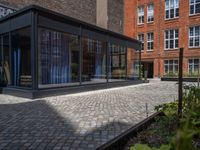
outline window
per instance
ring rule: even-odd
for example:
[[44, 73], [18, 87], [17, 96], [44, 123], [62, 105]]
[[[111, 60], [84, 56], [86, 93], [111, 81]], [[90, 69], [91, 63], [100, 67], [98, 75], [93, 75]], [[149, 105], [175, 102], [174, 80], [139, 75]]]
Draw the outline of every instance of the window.
[[196, 47], [200, 47], [200, 26], [196, 26], [194, 27], [190, 27], [189, 30], [189, 47], [192, 48]]
[[197, 14], [199, 14], [200, 12], [200, 0], [190, 0], [190, 15]]
[[39, 30], [39, 83], [39, 87], [41, 88], [52, 87], [79, 84], [79, 50], [80, 52], [78, 36], [72, 34], [59, 32], [52, 30], [41, 28]]
[[165, 3], [165, 17], [166, 19], [170, 19], [179, 17], [179, 0], [166, 0]]
[[31, 40], [30, 35], [31, 31], [30, 28], [23, 28], [25, 29], [20, 29], [12, 32], [11, 35], [11, 43], [12, 51], [11, 49], [12, 57], [12, 85], [14, 86], [31, 87], [32, 85], [31, 66]]
[[178, 29], [174, 29], [170, 30], [166, 30], [165, 33], [165, 50], [173, 49], [177, 49], [179, 46], [179, 40], [178, 42], [179, 38], [179, 33]]
[[188, 70], [190, 75], [193, 74], [194, 75], [198, 75], [198, 73], [200, 65], [200, 59], [189, 59], [188, 64]]
[[153, 4], [149, 4], [148, 6], [147, 17], [147, 22], [153, 22], [154, 20], [154, 5]]
[[143, 24], [144, 22], [144, 6], [140, 6], [139, 8], [138, 6], [138, 24]]
[[151, 33], [147, 33], [147, 50], [153, 50], [154, 48], [154, 34], [152, 31]]
[[164, 63], [165, 70], [165, 74], [172, 75], [176, 75], [178, 72], [178, 60], [165, 60]]
[[106, 78], [106, 46], [105, 42], [93, 39], [87, 37], [83, 37], [82, 40], [83, 47], [82, 66], [82, 84], [88, 84], [105, 82], [107, 81]]
[[125, 80], [126, 78], [126, 58], [127, 48], [124, 46], [119, 45], [115, 44], [111, 44], [110, 42], [109, 47], [109, 82]]
[[141, 46], [141, 50], [144, 50], [144, 34], [139, 34], [138, 36], [138, 40], [142, 43]]

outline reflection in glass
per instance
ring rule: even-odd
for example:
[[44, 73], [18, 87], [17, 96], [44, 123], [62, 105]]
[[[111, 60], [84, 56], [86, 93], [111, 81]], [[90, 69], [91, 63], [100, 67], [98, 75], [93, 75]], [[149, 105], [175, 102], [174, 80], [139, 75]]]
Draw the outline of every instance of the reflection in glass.
[[1, 76], [3, 81], [6, 82], [3, 84], [7, 84], [9, 85], [11, 84], [11, 80], [10, 67], [10, 60], [9, 47], [10, 49], [9, 44], [9, 35], [7, 34], [8, 35], [3, 35], [2, 38], [2, 52], [1, 63], [2, 69], [1, 67], [2, 76]]
[[83, 49], [83, 53], [82, 72], [82, 80], [83, 84], [92, 83], [106, 82], [107, 81], [106, 76], [106, 45], [104, 42], [96, 40], [94, 40], [86, 38], [82, 38]]
[[41, 28], [39, 31], [39, 87], [43, 88], [44, 87], [63, 86], [68, 85], [79, 84], [79, 41], [78, 36], [70, 34], [44, 29]]
[[128, 79], [134, 80], [135, 79], [139, 79], [140, 68], [142, 71], [142, 68], [144, 67], [140, 66], [139, 56], [140, 58], [140, 53], [138, 53], [135, 49], [129, 48], [128, 49], [128, 53], [131, 53], [131, 58], [126, 58], [128, 59], [127, 63], [128, 64], [130, 63], [128, 63], [130, 60], [133, 64], [131, 65], [133, 69], [130, 71], [128, 71]]
[[[12, 32], [11, 36], [12, 52], [12, 73], [13, 85], [16, 86], [31, 87], [32, 83], [31, 68], [31, 51], [30, 28], [24, 28], [26, 29], [22, 29]], [[5, 65], [7, 66], [7, 64], [6, 57], [5, 61]], [[3, 54], [6, 56], [6, 55], [9, 56], [8, 54]], [[6, 70], [5, 72], [7, 72]]]
[[109, 81], [111, 82], [116, 81], [125, 80], [127, 75], [126, 74], [126, 47], [113, 44], [109, 44], [109, 61], [110, 59], [109, 64]]

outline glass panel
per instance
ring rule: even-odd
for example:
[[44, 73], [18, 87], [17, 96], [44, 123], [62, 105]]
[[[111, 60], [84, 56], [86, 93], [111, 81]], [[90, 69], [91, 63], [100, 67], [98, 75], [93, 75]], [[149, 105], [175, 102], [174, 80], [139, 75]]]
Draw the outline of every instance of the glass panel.
[[193, 42], [193, 38], [190, 38], [190, 47], [193, 47], [194, 46]]
[[169, 10], [166, 10], [166, 19], [170, 18], [169, 17]]
[[[139, 63], [139, 56], [140, 54], [135, 51], [137, 50], [130, 48], [128, 48], [127, 51], [127, 79], [130, 80], [138, 79], [139, 77], [139, 68], [140, 70]], [[124, 55], [122, 55], [122, 56], [124, 60]], [[124, 48], [126, 49], [125, 46]], [[121, 67], [123, 67], [122, 65]]]
[[166, 0], [165, 3], [165, 9], [169, 9], [169, 0]]
[[194, 30], [193, 29], [195, 28], [191, 27], [190, 28], [190, 36], [194, 36]]
[[191, 5], [190, 8], [190, 14], [194, 14], [194, 5]]
[[169, 47], [169, 41], [167, 41], [169, 40], [165, 41], [165, 48], [168, 49]]
[[[117, 45], [112, 44], [108, 44], [110, 45], [109, 48], [109, 61], [110, 59], [109, 66], [109, 80], [110, 82], [117, 81], [125, 80], [126, 78], [126, 65], [124, 65], [124, 63], [126, 59], [126, 53], [124, 52], [122, 53], [120, 49], [124, 48], [126, 49], [125, 47]], [[112, 49], [114, 48], [115, 50]]]
[[12, 50], [12, 83], [14, 86], [31, 87], [32, 85], [31, 66], [31, 51], [30, 28], [26, 28], [22, 29], [12, 32], [11, 38]]
[[2, 78], [4, 78], [3, 80], [6, 82], [4, 83], [10, 85], [11, 83], [11, 77], [10, 62], [10, 57], [9, 48], [10, 50], [9, 41], [9, 36], [8, 34], [3, 36], [2, 37], [2, 55], [3, 53], [2, 60], [2, 64], [3, 68], [2, 69], [3, 73], [4, 73]]
[[174, 40], [170, 40], [170, 49], [173, 49], [174, 47]]
[[177, 38], [175, 41], [175, 48], [178, 48], [179, 47], [179, 43]]
[[165, 65], [165, 73], [166, 75], [169, 71], [169, 69], [168, 65]]
[[82, 80], [83, 84], [98, 83], [103, 82], [107, 82], [106, 73], [106, 52], [107, 48], [106, 47], [106, 43], [105, 43], [101, 41], [85, 38], [82, 39], [83, 47], [83, 53], [82, 72]]
[[77, 85], [80, 83], [79, 80], [79, 57], [80, 53], [79, 42], [78, 36], [76, 35], [65, 33], [58, 32], [46, 29], [39, 28], [39, 86], [40, 88], [51, 87], [63, 86], [72, 85]]
[[196, 5], [196, 9], [195, 7], [196, 13], [200, 13], [200, 3], [199, 3], [197, 4]]

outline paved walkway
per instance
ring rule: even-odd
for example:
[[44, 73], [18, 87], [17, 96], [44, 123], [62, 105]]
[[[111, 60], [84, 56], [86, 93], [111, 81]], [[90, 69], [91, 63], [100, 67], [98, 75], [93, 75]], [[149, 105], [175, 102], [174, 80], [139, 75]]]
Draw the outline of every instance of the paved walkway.
[[13, 150], [18, 149], [22, 150], [25, 149], [69, 149], [92, 150], [112, 139], [132, 126], [145, 119], [147, 115], [145, 107], [146, 102], [148, 105], [148, 115], [152, 114], [154, 106], [163, 103], [175, 100], [177, 96], [177, 85], [173, 82], [165, 82], [153, 81], [149, 84], [144, 84], [119, 88], [95, 91], [77, 94], [53, 97], [35, 100], [25, 99], [4, 95], [0, 95], [0, 149], [6, 150], [7, 149]]

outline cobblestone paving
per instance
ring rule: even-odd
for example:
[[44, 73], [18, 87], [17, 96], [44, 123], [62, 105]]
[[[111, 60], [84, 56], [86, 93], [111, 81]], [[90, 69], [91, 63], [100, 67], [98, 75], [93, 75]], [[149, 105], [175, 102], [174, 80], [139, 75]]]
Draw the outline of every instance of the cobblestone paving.
[[112, 139], [132, 126], [145, 119], [147, 115], [145, 105], [148, 104], [148, 115], [152, 114], [154, 106], [163, 103], [175, 100], [177, 96], [177, 86], [175, 82], [158, 82], [160, 81], [147, 84], [136, 85], [132, 86], [95, 91], [76, 94], [53, 97], [46, 98], [35, 100], [26, 99], [3, 95], [0, 95], [0, 149], [6, 150], [7, 149], [13, 150], [18, 149], [22, 150], [27, 149], [46, 149], [48, 150], [53, 149], [57, 150], [64, 149], [92, 150]]

